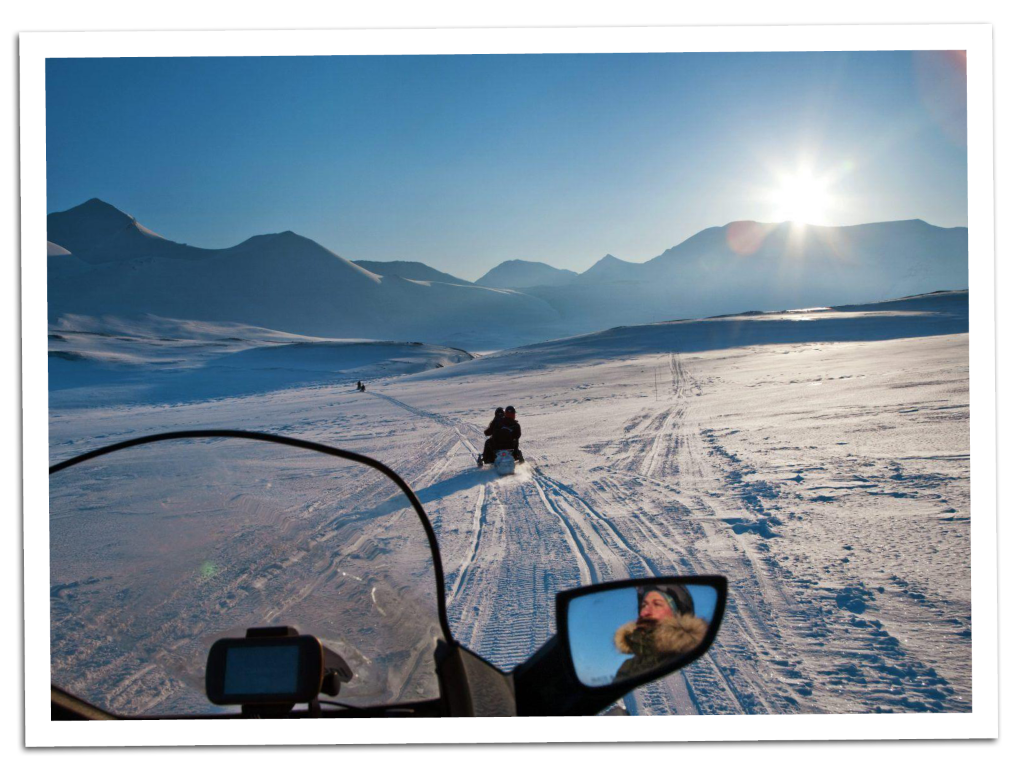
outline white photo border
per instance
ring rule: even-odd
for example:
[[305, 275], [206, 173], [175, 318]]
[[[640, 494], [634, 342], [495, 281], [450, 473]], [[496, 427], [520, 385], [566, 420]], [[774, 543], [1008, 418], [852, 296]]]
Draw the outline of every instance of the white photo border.
[[[70, 746], [510, 743], [993, 738], [998, 736], [996, 545], [996, 488], [992, 26], [985, 24], [754, 27], [624, 27], [188, 32], [107, 32], [21, 33], [20, 40], [21, 217], [24, 510], [25, 746]], [[470, 730], [460, 720], [430, 719], [384, 719], [209, 722], [183, 721], [51, 722], [48, 707], [49, 653], [48, 428], [46, 262], [39, 256], [46, 229], [45, 58], [358, 55], [807, 51], [865, 51], [869, 50], [967, 50], [970, 322], [972, 709], [971, 713], [887, 714], [675, 716], [669, 729], [664, 717], [479, 719]]]

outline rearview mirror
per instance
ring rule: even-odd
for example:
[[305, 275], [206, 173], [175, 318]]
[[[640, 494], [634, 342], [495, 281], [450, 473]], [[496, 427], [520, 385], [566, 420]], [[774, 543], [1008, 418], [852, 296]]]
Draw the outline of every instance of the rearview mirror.
[[512, 672], [518, 715], [594, 715], [632, 690], [690, 664], [706, 652], [715, 639], [726, 608], [727, 580], [722, 576], [667, 576], [590, 585], [556, 595], [556, 634]]
[[615, 684], [638, 685], [666, 674], [694, 661], [709, 647], [720, 624], [725, 604], [726, 582], [722, 577], [667, 577], [614, 584], [594, 585], [559, 595], [559, 631], [566, 638], [571, 662], [577, 681], [589, 688], [601, 688]]

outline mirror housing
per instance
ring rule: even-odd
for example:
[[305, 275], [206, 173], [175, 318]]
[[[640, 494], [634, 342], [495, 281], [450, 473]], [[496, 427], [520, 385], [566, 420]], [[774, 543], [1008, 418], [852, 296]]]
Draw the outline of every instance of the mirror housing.
[[[727, 599], [727, 579], [722, 576], [663, 576], [595, 584], [559, 593], [556, 597], [556, 633], [531, 657], [513, 670], [517, 714], [523, 716], [560, 716], [596, 714], [638, 687], [676, 671], [691, 663], [704, 654], [714, 641], [723, 618]], [[716, 597], [703, 636], [693, 648], [651, 668], [634, 672], [621, 679], [611, 679], [602, 685], [583, 672], [584, 681], [574, 662], [571, 637], [570, 604], [583, 598], [596, 598], [612, 590], [631, 590], [634, 596], [645, 587], [670, 586], [710, 588]]]

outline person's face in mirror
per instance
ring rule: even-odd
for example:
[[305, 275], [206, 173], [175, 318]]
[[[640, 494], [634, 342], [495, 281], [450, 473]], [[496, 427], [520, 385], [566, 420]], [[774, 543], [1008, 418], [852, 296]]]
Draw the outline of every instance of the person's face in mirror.
[[673, 611], [671, 606], [665, 596], [659, 592], [651, 592], [646, 594], [643, 599], [639, 614], [639, 624], [655, 624], [673, 616]]
[[660, 666], [668, 664], [697, 649], [705, 638], [721, 597], [712, 586], [675, 583], [654, 584], [622, 587], [592, 593], [575, 598], [569, 603], [567, 632], [574, 667], [579, 680], [588, 687], [597, 687], [634, 678]]
[[621, 664], [615, 676], [616, 680], [629, 679], [668, 663], [698, 647], [707, 631], [707, 622], [695, 615], [692, 596], [684, 587], [673, 592], [671, 587], [665, 588], [651, 588], [640, 597], [636, 619], [619, 627], [614, 636], [614, 643], [619, 652], [632, 656]]

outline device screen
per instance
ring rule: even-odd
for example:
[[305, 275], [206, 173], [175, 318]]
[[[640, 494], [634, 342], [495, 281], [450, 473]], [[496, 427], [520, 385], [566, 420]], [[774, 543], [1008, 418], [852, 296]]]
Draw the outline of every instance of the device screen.
[[241, 646], [229, 648], [226, 655], [223, 694], [227, 696], [254, 694], [290, 694], [296, 691], [298, 684], [300, 651], [296, 645], [283, 645], [279, 646]]

